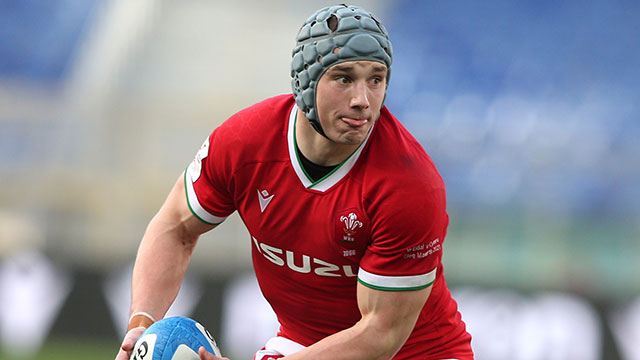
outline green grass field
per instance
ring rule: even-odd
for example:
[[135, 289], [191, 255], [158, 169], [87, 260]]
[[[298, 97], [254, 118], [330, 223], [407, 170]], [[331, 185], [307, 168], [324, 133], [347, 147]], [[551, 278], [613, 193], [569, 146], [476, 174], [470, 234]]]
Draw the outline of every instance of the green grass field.
[[113, 360], [118, 348], [118, 343], [111, 341], [88, 340], [84, 338], [80, 340], [66, 339], [53, 339], [48, 341], [36, 355], [27, 357], [10, 355], [5, 352], [0, 348], [0, 360]]

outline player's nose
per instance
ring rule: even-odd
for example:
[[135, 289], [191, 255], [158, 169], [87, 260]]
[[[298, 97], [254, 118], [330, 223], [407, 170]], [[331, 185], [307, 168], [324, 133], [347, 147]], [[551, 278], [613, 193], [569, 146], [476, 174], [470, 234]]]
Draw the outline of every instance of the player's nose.
[[358, 81], [353, 85], [352, 92], [350, 102], [350, 107], [357, 107], [365, 109], [369, 107], [368, 90], [365, 81]]

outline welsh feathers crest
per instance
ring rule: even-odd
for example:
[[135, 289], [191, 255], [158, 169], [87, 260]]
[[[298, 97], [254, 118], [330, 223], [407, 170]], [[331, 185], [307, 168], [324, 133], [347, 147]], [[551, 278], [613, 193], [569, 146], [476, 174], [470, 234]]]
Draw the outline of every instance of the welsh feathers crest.
[[360, 220], [359, 222], [357, 215], [353, 212], [351, 212], [346, 216], [341, 216], [339, 221], [345, 225], [343, 230], [345, 234], [342, 240], [343, 241], [351, 242], [355, 241], [354, 236], [358, 228], [362, 228], [363, 224]]

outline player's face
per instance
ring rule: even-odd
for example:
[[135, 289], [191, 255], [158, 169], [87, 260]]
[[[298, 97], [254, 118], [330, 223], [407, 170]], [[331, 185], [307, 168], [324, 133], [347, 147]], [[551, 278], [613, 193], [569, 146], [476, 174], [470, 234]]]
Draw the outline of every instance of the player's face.
[[378, 119], [385, 95], [387, 67], [383, 64], [371, 61], [350, 61], [335, 65], [327, 70], [318, 83], [316, 90], [316, 106], [322, 128], [329, 139], [338, 144], [351, 145], [358, 145], [365, 139], [374, 122]]

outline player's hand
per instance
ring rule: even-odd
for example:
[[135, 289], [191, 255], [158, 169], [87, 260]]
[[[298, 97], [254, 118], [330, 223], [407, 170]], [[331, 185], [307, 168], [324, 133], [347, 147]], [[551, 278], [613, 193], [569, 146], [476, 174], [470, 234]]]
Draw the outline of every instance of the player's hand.
[[199, 355], [201, 360], [230, 360], [229, 358], [223, 357], [218, 357], [212, 354], [207, 351], [206, 350], [204, 346], [201, 346], [199, 349]]
[[129, 360], [133, 349], [137, 340], [147, 328], [141, 326], [139, 327], [133, 328], [127, 332], [122, 342], [120, 350], [116, 356], [115, 360]]

